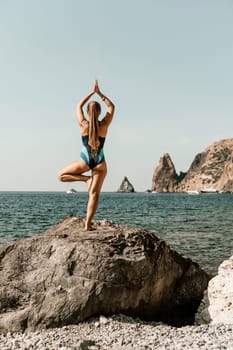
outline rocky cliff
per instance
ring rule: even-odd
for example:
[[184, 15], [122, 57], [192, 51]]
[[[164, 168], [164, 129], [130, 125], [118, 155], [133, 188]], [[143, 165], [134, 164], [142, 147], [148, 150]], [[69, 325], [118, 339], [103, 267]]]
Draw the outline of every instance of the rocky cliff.
[[125, 192], [129, 193], [130, 192], [135, 192], [133, 185], [132, 185], [126, 176], [125, 176], [117, 192]]
[[209, 188], [213, 188], [219, 191], [226, 192], [233, 192], [233, 139], [226, 139], [214, 143], [207, 147], [203, 152], [196, 155], [188, 171], [179, 175], [177, 175], [174, 164], [172, 162], [170, 157], [167, 153], [161, 158], [159, 163], [154, 172], [152, 182], [152, 191], [163, 192], [171, 192], [194, 191], [192, 190], [201, 191]]
[[121, 313], [147, 320], [160, 320], [173, 323], [184, 324], [194, 320], [194, 316], [210, 278], [198, 265], [187, 258], [180, 255], [154, 234], [146, 230], [128, 228], [105, 221], [101, 222], [94, 222], [94, 231], [84, 231], [84, 220], [76, 217], [68, 217], [41, 235], [0, 245], [0, 332], [12, 332], [62, 326], [77, 323], [93, 316]]
[[174, 165], [169, 154], [167, 153], [160, 158], [159, 164], [156, 168], [153, 175], [152, 182], [152, 191], [159, 192], [175, 192], [177, 189], [178, 184], [182, 176], [182, 174], [178, 176]]

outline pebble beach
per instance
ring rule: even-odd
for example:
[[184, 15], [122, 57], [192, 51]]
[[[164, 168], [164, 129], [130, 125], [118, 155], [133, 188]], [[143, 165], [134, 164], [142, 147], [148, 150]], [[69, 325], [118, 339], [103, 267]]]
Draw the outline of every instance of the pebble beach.
[[0, 350], [7, 350], [88, 350], [152, 350], [156, 349], [163, 350], [190, 350], [197, 350], [201, 349], [210, 350], [233, 350], [233, 324], [229, 325], [220, 324], [216, 325], [187, 326], [179, 328], [172, 327], [161, 323], [151, 322], [145, 322], [122, 315], [118, 315], [107, 318], [103, 316], [75, 325], [65, 326], [65, 327], [20, 334], [19, 333], [0, 335]]

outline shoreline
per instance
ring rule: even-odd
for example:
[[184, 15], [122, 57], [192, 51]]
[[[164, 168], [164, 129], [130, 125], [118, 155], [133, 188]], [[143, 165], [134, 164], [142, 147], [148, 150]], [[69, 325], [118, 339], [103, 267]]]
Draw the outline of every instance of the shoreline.
[[75, 325], [71, 325], [63, 327], [32, 332], [7, 334], [6, 335], [0, 334], [0, 345], [1, 350], [46, 350], [44, 349], [54, 350], [58, 349], [65, 350], [80, 350], [84, 349], [97, 350], [134, 350], [158, 350], [168, 349], [171, 350], [192, 350], [220, 350], [225, 349], [229, 350], [233, 349], [233, 324], [226, 325], [222, 324], [209, 324], [197, 326], [193, 325], [177, 328], [158, 322], [145, 322], [138, 319], [133, 319], [123, 315], [114, 315], [111, 317], [100, 316]]

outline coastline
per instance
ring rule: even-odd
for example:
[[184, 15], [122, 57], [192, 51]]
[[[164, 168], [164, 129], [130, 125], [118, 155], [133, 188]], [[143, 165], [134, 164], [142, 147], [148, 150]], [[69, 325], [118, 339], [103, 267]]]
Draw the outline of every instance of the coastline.
[[101, 316], [79, 324], [32, 332], [27, 331], [23, 334], [15, 333], [0, 334], [0, 350], [14, 350], [18, 349], [31, 350], [54, 350], [58, 349], [67, 350], [81, 350], [86, 349], [95, 350], [99, 349], [104, 350], [110, 349], [129, 350], [135, 349], [139, 350], [168, 349], [172, 349], [176, 350], [181, 349], [209, 349], [222, 349], [233, 350], [233, 324], [215, 324], [191, 325], [178, 328], [170, 326], [160, 322], [147, 322], [121, 315], [116, 315], [109, 317]]
[[[178, 193], [155, 194], [141, 193], [114, 193], [102, 192], [98, 210], [94, 220], [109, 219], [117, 223], [133, 227], [142, 227], [149, 230], [159, 236], [180, 253], [191, 258], [212, 275], [216, 275], [218, 267], [222, 261], [231, 255], [232, 247], [232, 216], [233, 194], [223, 194], [211, 195], [205, 194], [194, 196]], [[41, 233], [67, 216], [73, 215], [81, 217], [85, 217], [87, 198], [87, 193], [79, 193], [75, 195], [68, 195], [64, 192], [54, 193], [55, 192], [15, 193], [1, 193], [0, 243], [6, 242], [36, 235]]]
[[76, 350], [88, 349], [93, 350], [145, 350], [161, 350], [165, 349], [174, 350], [192, 350], [221, 350], [225, 349], [229, 350], [233, 349], [233, 324], [229, 325], [218, 324], [213, 325], [187, 326], [179, 328], [172, 327], [161, 323], [151, 322], [145, 322], [122, 315], [115, 315], [111, 317], [101, 316], [79, 324], [46, 330], [32, 332], [8, 334], [4, 335], [0, 333], [0, 346], [1, 350], [43, 350], [47, 349]]

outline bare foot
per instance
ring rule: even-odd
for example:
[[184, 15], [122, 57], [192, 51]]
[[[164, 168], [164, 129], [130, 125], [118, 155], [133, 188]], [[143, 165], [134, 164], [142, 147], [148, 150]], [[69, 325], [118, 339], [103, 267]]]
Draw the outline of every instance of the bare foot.
[[92, 184], [93, 177], [91, 176], [87, 179], [86, 184], [87, 182], [88, 193], [90, 189]]
[[92, 222], [87, 222], [86, 220], [85, 225], [85, 231], [91, 231], [96, 230], [93, 226]]
[[88, 227], [90, 228], [85, 228], [85, 231], [93, 231], [97, 229], [93, 227]]

